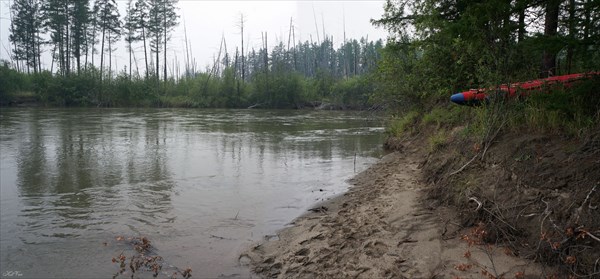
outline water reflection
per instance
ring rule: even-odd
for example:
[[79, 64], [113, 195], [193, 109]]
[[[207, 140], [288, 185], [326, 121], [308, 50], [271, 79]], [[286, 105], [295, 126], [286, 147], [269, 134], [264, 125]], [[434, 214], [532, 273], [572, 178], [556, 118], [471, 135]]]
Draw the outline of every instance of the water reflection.
[[44, 188], [48, 186], [48, 173], [46, 163], [46, 148], [44, 144], [43, 137], [40, 133], [40, 123], [34, 120], [31, 122], [27, 123], [29, 132], [27, 138], [19, 137], [20, 145], [18, 148], [19, 152], [17, 164], [18, 164], [18, 182], [19, 188], [25, 196], [47, 192], [49, 190]]
[[[377, 119], [337, 112], [211, 110], [148, 110], [38, 109], [21, 110], [3, 109], [0, 113], [0, 139], [1, 203], [0, 250], [2, 267], [16, 270], [27, 269], [26, 277], [103, 277], [113, 271], [110, 265], [101, 264], [119, 253], [117, 247], [100, 245], [118, 235], [144, 235], [150, 237], [171, 264], [191, 267], [207, 277], [241, 272], [235, 261], [237, 251], [247, 244], [279, 229], [317, 200], [339, 193], [348, 186], [342, 182], [353, 174], [357, 163], [362, 170], [380, 154], [381, 130]], [[71, 261], [65, 265], [65, 255], [69, 255]]]
[[24, 243], [45, 242], [44, 238], [70, 238], [82, 236], [88, 229], [102, 230], [99, 226], [106, 227], [125, 225], [133, 232], [140, 233], [137, 222], [149, 226], [164, 219], [174, 218], [169, 212], [172, 208], [171, 199], [173, 184], [167, 162], [168, 158], [165, 143], [167, 137], [166, 124], [161, 120], [148, 119], [145, 126], [140, 127], [138, 122], [124, 119], [117, 115], [94, 114], [82, 121], [82, 111], [51, 111], [47, 114], [31, 109], [26, 129], [19, 131], [19, 142], [14, 142], [18, 147], [17, 178], [16, 182], [23, 206], [18, 223], [27, 233], [19, 236]]

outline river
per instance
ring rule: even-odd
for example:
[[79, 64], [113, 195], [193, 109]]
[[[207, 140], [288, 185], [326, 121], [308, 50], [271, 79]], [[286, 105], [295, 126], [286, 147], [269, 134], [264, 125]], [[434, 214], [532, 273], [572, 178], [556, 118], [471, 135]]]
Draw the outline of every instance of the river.
[[383, 128], [381, 119], [366, 112], [266, 110], [122, 109], [86, 109], [0, 108], [0, 262], [2, 278], [110, 278], [120, 268], [110, 260], [122, 253], [133, 253], [132, 246], [116, 238], [146, 236], [167, 265], [192, 269], [193, 278], [246, 277], [251, 273], [238, 263], [238, 256], [245, 248], [284, 227], [316, 203], [347, 191], [347, 180], [373, 163], [382, 155]]

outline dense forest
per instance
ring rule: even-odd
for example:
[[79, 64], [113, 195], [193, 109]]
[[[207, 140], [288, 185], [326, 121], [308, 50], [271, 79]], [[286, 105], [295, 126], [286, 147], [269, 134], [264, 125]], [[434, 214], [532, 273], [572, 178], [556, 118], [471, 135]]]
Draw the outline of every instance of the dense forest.
[[[115, 0], [79, 1], [55, 0], [14, 0], [11, 9], [11, 24], [10, 29], [11, 59], [0, 64], [0, 101], [5, 104], [29, 100], [48, 105], [69, 106], [155, 106], [244, 108], [249, 107], [272, 108], [291, 108], [314, 107], [343, 109], [367, 107], [373, 88], [370, 75], [376, 67], [383, 45], [381, 40], [373, 42], [365, 38], [344, 40], [339, 46], [334, 46], [333, 39], [326, 35], [321, 41], [296, 41], [294, 27], [291, 23], [287, 42], [280, 41], [276, 46], [268, 46], [268, 33], [261, 33], [262, 45], [259, 49], [244, 49], [244, 19], [242, 14], [239, 21], [241, 48], [227, 49], [227, 42], [223, 39], [213, 65], [203, 70], [198, 68], [192, 55], [192, 48], [186, 38], [185, 51], [175, 58], [167, 59], [167, 53], [174, 28], [180, 23], [175, 0], [133, 0], [126, 2], [126, 14], [121, 16]], [[127, 65], [120, 71], [114, 71], [114, 54], [118, 42], [124, 42], [128, 55]], [[43, 52], [51, 53], [52, 61], [48, 68], [43, 68], [41, 61]]]
[[496, 86], [500, 84], [570, 73], [593, 71], [600, 69], [600, 2], [591, 0], [501, 0], [483, 1], [411, 0], [387, 1], [383, 18], [371, 21], [375, 25], [387, 27], [391, 36], [383, 53], [383, 59], [379, 66], [377, 97], [397, 104], [397, 108], [426, 104], [423, 100], [435, 101], [441, 99], [445, 100], [452, 93], [471, 88], [483, 88]]
[[597, 90], [600, 86], [598, 75], [572, 88], [547, 88], [554, 94], [536, 94], [518, 102], [495, 102], [477, 109], [470, 109], [450, 104], [449, 98], [451, 94], [474, 88], [493, 88], [505, 84], [573, 73], [599, 72], [600, 68], [600, 2], [591, 0], [582, 1], [568, 0], [458, 1], [432, 0], [400, 1], [386, 1], [384, 13], [380, 19], [372, 20], [373, 24], [384, 27], [391, 33], [373, 79], [374, 89], [370, 99], [373, 103], [384, 103], [394, 116], [388, 127], [390, 134], [398, 136], [413, 128], [411, 124], [419, 123], [423, 125], [436, 124], [436, 132], [429, 140], [432, 149], [444, 144], [453, 128], [458, 125], [466, 125], [465, 135], [477, 137], [480, 142], [489, 141], [489, 137], [502, 129], [533, 129], [580, 136], [595, 130], [600, 122], [600, 95]]

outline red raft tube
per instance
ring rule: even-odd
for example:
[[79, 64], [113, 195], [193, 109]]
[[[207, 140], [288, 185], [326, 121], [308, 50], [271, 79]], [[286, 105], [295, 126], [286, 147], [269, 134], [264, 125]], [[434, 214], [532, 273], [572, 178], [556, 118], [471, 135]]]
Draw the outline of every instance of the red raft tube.
[[556, 84], [560, 84], [565, 87], [570, 87], [574, 82], [600, 75], [600, 72], [593, 72], [589, 73], [583, 73], [557, 76], [541, 79], [523, 82], [515, 83], [509, 85], [503, 84], [494, 89], [471, 89], [467, 91], [454, 94], [450, 97], [451, 102], [461, 105], [478, 105], [489, 100], [490, 93], [502, 94], [508, 97], [526, 96], [528, 94], [535, 91], [541, 91], [545, 88]]

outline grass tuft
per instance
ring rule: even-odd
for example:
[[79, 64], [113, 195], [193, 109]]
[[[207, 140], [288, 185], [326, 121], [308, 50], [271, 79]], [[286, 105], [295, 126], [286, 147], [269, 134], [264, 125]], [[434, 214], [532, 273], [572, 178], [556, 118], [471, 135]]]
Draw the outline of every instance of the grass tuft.
[[405, 114], [401, 117], [392, 118], [389, 124], [386, 132], [391, 136], [396, 137], [400, 137], [410, 129], [411, 131], [414, 127], [415, 120], [419, 117], [419, 113], [413, 110]]

